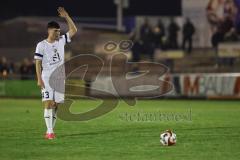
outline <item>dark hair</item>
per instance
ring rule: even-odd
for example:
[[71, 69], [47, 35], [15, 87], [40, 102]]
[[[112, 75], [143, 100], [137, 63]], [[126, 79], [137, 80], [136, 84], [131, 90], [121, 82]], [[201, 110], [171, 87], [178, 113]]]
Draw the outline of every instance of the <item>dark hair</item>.
[[59, 29], [60, 27], [60, 26], [57, 22], [53, 21], [49, 22], [47, 25], [47, 29], [52, 28], [54, 28]]

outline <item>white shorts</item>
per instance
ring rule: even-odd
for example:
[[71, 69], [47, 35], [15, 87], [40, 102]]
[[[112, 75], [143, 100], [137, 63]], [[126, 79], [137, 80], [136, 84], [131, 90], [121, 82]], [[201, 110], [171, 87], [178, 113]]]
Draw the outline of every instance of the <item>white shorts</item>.
[[[49, 78], [43, 77], [42, 76], [43, 83], [44, 81], [45, 88], [41, 90], [42, 94], [42, 101], [45, 101], [52, 100], [57, 103], [64, 103], [64, 92], [62, 93], [61, 91], [61, 93], [52, 88], [49, 83]], [[63, 83], [62, 85], [64, 85]]]

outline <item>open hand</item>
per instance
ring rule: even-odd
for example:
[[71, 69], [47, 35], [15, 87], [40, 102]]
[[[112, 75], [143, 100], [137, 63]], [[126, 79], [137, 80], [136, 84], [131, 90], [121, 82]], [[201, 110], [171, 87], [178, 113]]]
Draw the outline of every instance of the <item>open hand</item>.
[[58, 11], [60, 17], [65, 18], [69, 16], [65, 9], [62, 7], [58, 7], [57, 11]]

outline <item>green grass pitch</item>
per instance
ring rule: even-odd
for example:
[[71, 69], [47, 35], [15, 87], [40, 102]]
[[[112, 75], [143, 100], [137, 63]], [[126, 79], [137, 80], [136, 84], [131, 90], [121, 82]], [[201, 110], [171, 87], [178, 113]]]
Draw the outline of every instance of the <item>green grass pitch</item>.
[[[138, 101], [136, 107], [130, 107], [122, 101], [115, 110], [101, 117], [85, 122], [67, 122], [58, 119], [55, 129], [58, 138], [51, 140], [45, 140], [43, 137], [45, 130], [45, 124], [43, 118], [43, 114], [40, 100], [16, 99], [0, 99], [0, 159], [3, 160], [70, 160], [169, 160], [240, 160], [240, 103], [237, 101], [205, 101], [167, 100]], [[167, 115], [177, 114], [182, 115], [188, 115], [192, 118], [179, 120], [173, 119], [138, 119], [130, 116], [136, 115], [138, 113], [144, 114], [157, 113], [161, 113]], [[166, 147], [161, 146], [159, 140], [159, 133], [167, 129], [172, 129], [177, 135], [177, 142], [176, 146]], [[100, 101], [84, 100], [78, 100], [70, 110], [75, 113], [87, 111], [95, 106]]]

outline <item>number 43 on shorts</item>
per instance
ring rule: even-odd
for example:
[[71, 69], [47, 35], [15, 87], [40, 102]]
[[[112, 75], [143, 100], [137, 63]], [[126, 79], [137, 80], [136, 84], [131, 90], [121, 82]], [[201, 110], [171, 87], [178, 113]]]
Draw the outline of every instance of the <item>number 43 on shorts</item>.
[[42, 98], [49, 98], [49, 92], [47, 91], [43, 92], [42, 93]]

